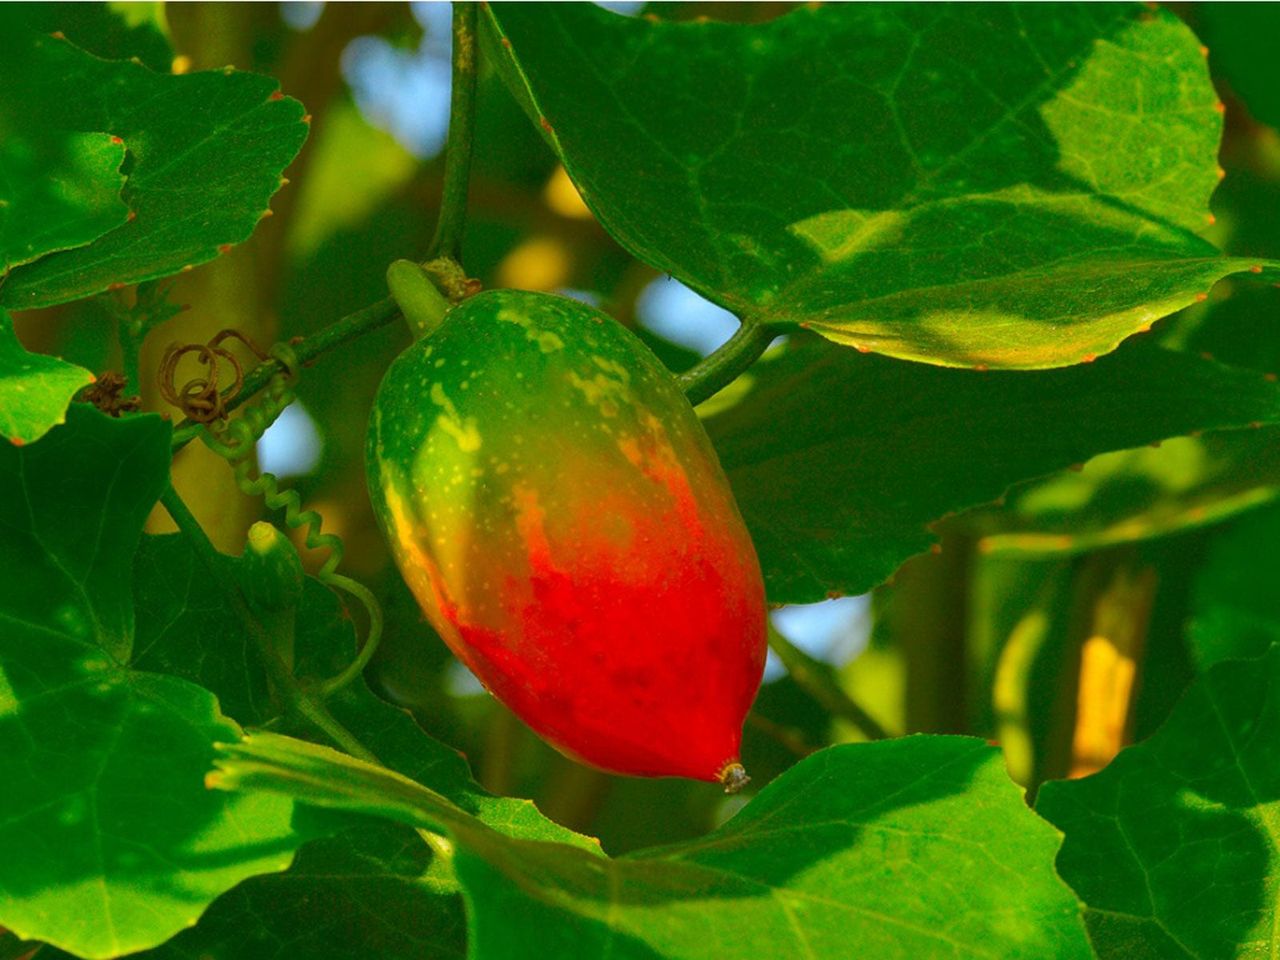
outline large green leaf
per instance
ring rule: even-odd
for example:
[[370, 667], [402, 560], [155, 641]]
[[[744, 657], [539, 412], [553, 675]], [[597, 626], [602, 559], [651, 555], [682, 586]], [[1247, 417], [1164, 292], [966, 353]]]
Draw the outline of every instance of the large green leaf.
[[628, 958], [838, 957], [915, 958], [982, 956], [1060, 958], [1089, 957], [1077, 905], [1049, 867], [1058, 839], [1024, 807], [1020, 791], [1007, 780], [997, 750], [967, 738], [921, 737], [832, 748], [803, 761], [768, 786], [727, 825], [699, 840], [609, 860], [561, 845], [514, 840], [498, 835], [422, 785], [328, 750], [270, 734], [258, 734], [228, 747], [212, 782], [225, 788], [281, 791], [312, 803], [390, 817], [421, 828], [446, 831], [456, 846], [455, 864], [467, 900], [473, 959], [581, 956]]
[[64, 421], [67, 408], [75, 393], [94, 379], [90, 371], [47, 355], [28, 352], [17, 339], [11, 318], [0, 308], [0, 437], [20, 445], [40, 438], [52, 427]]
[[218, 256], [219, 247], [247, 240], [280, 183], [280, 173], [296, 154], [307, 133], [301, 103], [281, 96], [270, 78], [229, 70], [174, 76], [154, 73], [138, 62], [100, 60], [60, 37], [30, 32], [16, 15], [7, 13], [0, 18], [0, 99], [28, 120], [65, 133], [103, 132], [122, 139], [129, 153], [124, 199], [136, 217], [86, 246], [47, 256], [11, 272], [0, 289], [0, 303], [14, 310], [45, 306], [95, 294], [117, 283], [132, 283], [168, 275]]
[[601, 223], [631, 252], [735, 312], [762, 322], [807, 326], [838, 342], [888, 355], [946, 365], [1037, 368], [1070, 365], [1110, 351], [1124, 338], [1192, 302], [1217, 280], [1254, 264], [1223, 258], [1199, 233], [1207, 226], [1222, 118], [1196, 37], [1172, 15], [1133, 5], [807, 4], [766, 24], [672, 23], [626, 18], [589, 5], [504, 4], [486, 7], [499, 67], [548, 138]]
[[753, 383], [739, 403], [705, 421], [762, 559], [770, 599], [775, 602], [813, 602], [830, 592], [859, 594], [885, 579], [909, 556], [927, 550], [936, 539], [925, 527], [944, 515], [998, 498], [1013, 483], [1059, 470], [1108, 450], [1123, 449], [1188, 432], [1280, 421], [1280, 388], [1260, 374], [1231, 368], [1205, 359], [1134, 343], [1092, 364], [1041, 372], [977, 372], [903, 363], [818, 344], [804, 343], [760, 363], [748, 374]]
[[1058, 869], [1087, 905], [1086, 917], [1094, 946], [1103, 960], [1177, 960], [1272, 956], [1276, 948], [1278, 865], [1280, 861], [1280, 649], [1274, 648], [1260, 660], [1222, 662], [1194, 685], [1155, 736], [1123, 751], [1102, 771], [1085, 779], [1048, 783], [1041, 790], [1036, 808], [1067, 835], [1058, 859]]
[[[262, 666], [237, 623], [236, 616], [183, 537], [172, 535], [144, 538], [137, 555], [135, 581], [138, 610], [138, 664], [150, 670], [173, 674], [214, 691], [229, 716], [249, 726], [275, 720], [289, 727], [294, 721], [277, 719]], [[550, 840], [599, 852], [598, 843], [543, 818], [529, 800], [491, 796], [476, 784], [462, 755], [428, 736], [406, 712], [376, 697], [361, 680], [328, 698], [328, 709], [390, 768], [425, 784], [499, 831], [527, 839]], [[294, 671], [301, 677], [324, 678], [337, 674], [354, 656], [356, 644], [352, 621], [333, 591], [308, 576], [297, 612]], [[251, 571], [241, 558], [221, 557], [230, 574], [247, 588]], [[320, 738], [313, 728], [290, 729], [292, 733], [312, 739]]]
[[0, 924], [27, 938], [42, 939], [86, 957], [108, 957], [154, 945], [193, 923], [211, 900], [247, 876], [286, 868], [302, 836], [290, 825], [292, 805], [273, 797], [226, 798], [203, 788], [215, 741], [237, 737], [240, 728], [221, 714], [211, 693], [184, 680], [130, 669], [133, 627], [129, 564], [144, 519], [168, 480], [170, 425], [154, 415], [115, 421], [87, 408], [73, 407], [66, 423], [36, 443], [20, 448], [0, 444], [0, 750], [8, 768], [0, 798]]

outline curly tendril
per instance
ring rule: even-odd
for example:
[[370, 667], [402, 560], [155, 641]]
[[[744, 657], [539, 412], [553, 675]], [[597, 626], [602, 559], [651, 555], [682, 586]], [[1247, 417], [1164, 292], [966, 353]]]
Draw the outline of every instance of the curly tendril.
[[[361, 583], [336, 571], [344, 555], [345, 545], [338, 535], [322, 533], [322, 516], [314, 510], [302, 510], [300, 495], [294, 490], [280, 488], [277, 478], [268, 472], [253, 476], [252, 455], [260, 438], [295, 398], [293, 388], [301, 364], [291, 345], [277, 342], [265, 355], [239, 331], [223, 330], [206, 345], [171, 345], [162, 361], [160, 379], [162, 395], [191, 419], [203, 424], [202, 439], [206, 446], [232, 466], [237, 487], [248, 496], [261, 496], [269, 508], [283, 511], [289, 529], [305, 529], [305, 544], [308, 549], [325, 549], [329, 554], [317, 574], [319, 581], [356, 599], [366, 609], [370, 630], [355, 659], [341, 673], [318, 684], [321, 694], [327, 696], [341, 690], [361, 674], [376, 651], [382, 634], [383, 615], [376, 597]], [[243, 367], [222, 343], [229, 338], [237, 339], [261, 360], [276, 359], [284, 369], [274, 374], [258, 400], [244, 406], [236, 419], [228, 421], [224, 399], [234, 397], [243, 383]], [[208, 369], [204, 377], [193, 379], [178, 390], [173, 383], [179, 360], [191, 353]], [[218, 361], [225, 360], [232, 366], [234, 389], [224, 398], [218, 388]]]
[[[162, 396], [168, 403], [181, 409], [186, 416], [195, 422], [208, 424], [226, 417], [225, 402], [239, 393], [244, 381], [243, 367], [233, 353], [221, 344], [228, 339], [238, 340], [260, 360], [268, 359], [268, 355], [261, 352], [250, 338], [233, 329], [223, 329], [206, 344], [171, 344], [164, 353], [159, 370], [159, 385]], [[205, 376], [191, 379], [180, 388], [176, 386], [177, 368], [183, 358], [193, 353], [197, 360], [208, 369]], [[229, 363], [234, 381], [227, 397], [223, 397], [219, 389], [220, 360]]]

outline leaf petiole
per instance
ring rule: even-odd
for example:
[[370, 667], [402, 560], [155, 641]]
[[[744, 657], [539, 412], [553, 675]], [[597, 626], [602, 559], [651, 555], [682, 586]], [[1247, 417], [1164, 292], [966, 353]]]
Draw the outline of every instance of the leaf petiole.
[[676, 378], [691, 405], [697, 405], [726, 387], [758, 360], [778, 334], [772, 325], [759, 323], [748, 319], [743, 321], [732, 337], [713, 352]]

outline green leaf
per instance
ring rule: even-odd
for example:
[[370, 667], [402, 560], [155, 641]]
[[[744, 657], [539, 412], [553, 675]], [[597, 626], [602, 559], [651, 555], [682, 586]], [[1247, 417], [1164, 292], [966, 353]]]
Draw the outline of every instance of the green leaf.
[[105, 3], [88, 2], [61, 4], [26, 2], [13, 5], [27, 27], [43, 33], [61, 32], [74, 44], [101, 58], [115, 60], [124, 60], [136, 57], [152, 70], [163, 73], [169, 72], [173, 58], [163, 4], [122, 0], [111, 0]]
[[1059, 470], [1104, 451], [1127, 448], [1189, 432], [1280, 421], [1280, 387], [1258, 374], [1136, 342], [1090, 365], [1032, 373], [951, 370], [860, 355], [818, 343], [794, 345], [753, 367], [751, 388], [739, 403], [705, 421], [760, 554], [770, 600], [781, 603], [815, 601], [831, 593], [861, 593], [885, 579], [909, 556], [927, 550], [936, 539], [925, 527], [950, 513], [996, 499], [1013, 483]]
[[53, 4], [35, 3], [14, 3], [14, 11], [27, 27], [42, 33], [61, 33], [76, 45], [105, 60], [126, 60], [137, 58], [157, 73], [168, 73], [173, 60], [173, 48], [169, 43], [169, 25], [164, 13], [164, 4], [135, 3], [131, 0], [108, 0], [108, 3]]
[[[236, 959], [246, 957], [331, 958], [370, 953], [381, 958], [453, 958], [465, 953], [465, 930], [459, 891], [449, 864], [434, 858], [417, 833], [404, 825], [363, 823], [305, 844], [288, 872], [252, 878], [217, 899], [195, 927], [144, 957], [148, 960], [201, 957]], [[274, 715], [265, 675], [249, 640], [237, 626], [235, 616], [183, 536], [144, 537], [135, 564], [138, 663], [148, 669], [173, 673], [215, 691], [228, 714], [246, 723], [262, 723]], [[426, 735], [407, 713], [376, 698], [362, 682], [341, 691], [326, 704], [334, 715], [386, 764], [433, 787], [498, 831], [520, 838], [552, 840], [598, 851], [597, 843], [546, 820], [529, 801], [489, 796], [472, 779], [462, 756]], [[353, 624], [334, 593], [313, 578], [306, 578], [297, 612], [296, 672], [305, 676], [332, 676], [355, 654]], [[222, 561], [246, 590], [253, 566], [242, 558], [226, 557]], [[316, 738], [315, 730], [286, 726], [298, 736]]]
[[73, 407], [65, 425], [23, 449], [0, 444], [0, 748], [9, 767], [0, 801], [0, 884], [0, 924], [27, 939], [41, 939], [85, 957], [108, 957], [152, 946], [193, 923], [210, 901], [246, 876], [286, 868], [301, 838], [290, 824], [292, 805], [277, 798], [228, 798], [206, 790], [203, 781], [216, 741], [236, 738], [240, 729], [220, 713], [213, 695], [181, 679], [132, 670], [133, 622], [128, 563], [146, 516], [168, 480], [170, 425], [154, 415], [116, 421], [84, 407]]
[[1214, 540], [1194, 584], [1191, 619], [1188, 625], [1188, 637], [1197, 666], [1203, 670], [1222, 660], [1260, 656], [1274, 643], [1280, 641], [1280, 593], [1277, 589], [1277, 572], [1280, 568], [1280, 509], [1273, 507], [1251, 513], [1241, 518]]
[[1057, 867], [1087, 905], [1086, 918], [1093, 943], [1102, 960], [1140, 960], [1265, 956], [1275, 944], [1277, 861], [1280, 851], [1280, 650], [1273, 648], [1262, 660], [1222, 662], [1194, 685], [1157, 733], [1145, 742], [1125, 749], [1101, 772], [1079, 780], [1047, 783], [1041, 790], [1036, 809], [1066, 834]]
[[83, 247], [51, 255], [12, 271], [0, 291], [0, 303], [12, 309], [29, 309], [81, 298], [123, 284], [166, 276], [218, 256], [219, 247], [247, 240], [280, 184], [280, 173], [295, 156], [306, 134], [302, 104], [280, 96], [273, 79], [228, 69], [177, 76], [157, 74], [138, 63], [100, 60], [63, 39], [29, 32], [10, 14], [0, 14], [0, 94], [7, 105], [20, 104], [25, 117], [35, 117], [53, 131], [104, 132], [121, 138], [129, 151], [125, 199], [136, 218]]
[[302, 848], [288, 872], [252, 877], [215, 901], [196, 926], [155, 949], [129, 960], [342, 960], [364, 956], [387, 960], [461, 960], [466, 954], [466, 929], [462, 899], [455, 880], [414, 831], [400, 824], [370, 822], [350, 827], [336, 836], [312, 841]]
[[384, 816], [425, 829], [447, 831], [456, 846], [455, 863], [467, 900], [473, 959], [606, 955], [616, 958], [836, 957], [917, 958], [968, 956], [1083, 958], [1090, 956], [1076, 904], [1050, 868], [1058, 838], [1024, 806], [1020, 791], [1007, 780], [998, 752], [976, 739], [920, 737], [832, 748], [810, 757], [773, 782], [728, 824], [702, 839], [610, 860], [559, 845], [502, 838], [419, 784], [328, 750], [266, 733], [227, 746], [213, 782], [226, 789], [281, 791], [307, 802]]
[[1158, 445], [1100, 455], [1086, 463], [1081, 471], [1064, 472], [1016, 489], [1003, 507], [986, 509], [965, 518], [964, 527], [980, 535], [978, 548], [985, 553], [1043, 557], [1084, 552], [1115, 545], [1154, 539], [1218, 523], [1280, 498], [1280, 430], [1270, 428], [1171, 439]]
[[942, 365], [1041, 368], [1073, 364], [1112, 350], [1121, 340], [1193, 301], [1216, 281], [1253, 264], [1224, 258], [1204, 238], [1222, 122], [1198, 41], [1173, 15], [1133, 5], [814, 4], [764, 24], [670, 23], [622, 17], [590, 5], [496, 5], [486, 8], [498, 68], [547, 136], [602, 225], [630, 252], [738, 314], [760, 322], [806, 326], [843, 345]]
[[126, 155], [123, 141], [106, 133], [73, 131], [44, 125], [39, 118], [15, 116], [14, 102], [0, 93], [0, 226], [0, 278], [14, 267], [33, 261], [49, 253], [83, 246], [128, 221], [129, 210], [120, 195], [126, 177], [119, 171]]
[[54, 426], [64, 422], [67, 408], [76, 392], [94, 379], [90, 371], [46, 355], [28, 352], [17, 339], [11, 318], [0, 309], [0, 436], [17, 445], [33, 442], [43, 436]]

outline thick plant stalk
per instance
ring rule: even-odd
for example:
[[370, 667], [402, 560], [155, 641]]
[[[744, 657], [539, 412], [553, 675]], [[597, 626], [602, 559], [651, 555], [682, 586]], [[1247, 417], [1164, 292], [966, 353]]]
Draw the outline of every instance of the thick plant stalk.
[[475, 2], [454, 2], [453, 9], [452, 81], [448, 138], [446, 146], [444, 179], [440, 214], [428, 259], [445, 256], [460, 262], [462, 243], [465, 231], [472, 150], [474, 136], [477, 65], [477, 45], [476, 41], [477, 11]]
[[1105, 767], [1128, 742], [1136, 683], [1157, 583], [1155, 568], [1122, 563], [1096, 599], [1089, 634], [1081, 646], [1076, 718], [1072, 741], [1070, 778], [1086, 776]]

